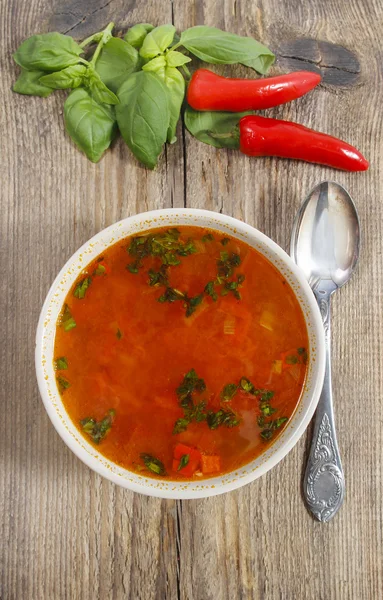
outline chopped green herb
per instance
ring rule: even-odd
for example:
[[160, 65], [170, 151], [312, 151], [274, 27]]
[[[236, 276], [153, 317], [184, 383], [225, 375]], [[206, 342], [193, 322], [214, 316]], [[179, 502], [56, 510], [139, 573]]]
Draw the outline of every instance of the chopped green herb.
[[280, 417], [280, 418], [270, 421], [266, 423], [264, 421], [260, 425], [260, 417], [258, 420], [258, 424], [260, 427], [264, 427], [260, 434], [262, 438], [267, 441], [273, 437], [275, 430], [281, 427], [288, 419], [287, 417]]
[[84, 299], [85, 296], [88, 288], [91, 283], [91, 278], [87, 276], [77, 283], [73, 293], [74, 296], [79, 299]]
[[177, 253], [181, 256], [187, 256], [196, 252], [197, 250], [192, 240], [188, 240], [185, 244], [180, 246], [180, 248], [178, 248]]
[[65, 303], [60, 319], [60, 325], [62, 326], [65, 331], [69, 331], [75, 327], [76, 327], [76, 323], [73, 317], [72, 316], [69, 306]]
[[204, 411], [206, 404], [203, 400], [197, 404], [193, 404], [183, 407], [184, 411], [184, 416], [176, 421], [173, 430], [174, 435], [184, 432], [188, 427], [190, 423], [194, 421], [199, 422], [206, 420], [207, 416]]
[[305, 348], [301, 347], [297, 349], [298, 354], [300, 355], [302, 359], [302, 363], [305, 364], [307, 363], [308, 356], [307, 351]]
[[139, 261], [137, 260], [133, 262], [128, 264], [126, 268], [133, 274], [138, 274], [140, 266], [141, 266]]
[[298, 357], [295, 355], [288, 355], [285, 360], [287, 364], [294, 365], [298, 363], [299, 361]]
[[169, 282], [167, 273], [168, 271], [168, 266], [163, 264], [159, 270], [160, 271], [156, 271], [151, 268], [148, 273], [149, 277], [149, 286], [162, 286], [169, 287]]
[[235, 383], [230, 383], [225, 385], [220, 395], [222, 400], [226, 402], [231, 400], [233, 398], [237, 391], [238, 387]]
[[195, 311], [198, 305], [200, 305], [203, 300], [203, 295], [201, 294], [202, 295], [198, 295], [191, 298], [186, 297], [185, 299], [185, 303], [184, 305], [186, 309], [185, 316], [188, 317], [192, 315]]
[[[185, 376], [181, 384], [176, 391], [180, 404], [185, 414], [174, 423], [173, 434], [178, 434], [184, 432], [192, 422], [201, 422], [206, 420], [209, 428], [214, 430], [221, 426], [230, 428], [239, 425], [240, 420], [231, 408], [221, 408], [215, 412], [214, 410], [205, 411], [206, 405], [206, 401], [201, 401], [195, 405], [193, 401], [193, 394], [196, 392], [202, 393], [206, 388], [204, 380], [199, 378], [195, 370], [191, 369]], [[270, 417], [278, 410], [269, 404], [274, 395], [274, 391], [255, 388], [252, 382], [244, 376], [239, 380], [239, 384], [231, 383], [225, 385], [221, 393], [221, 402], [227, 402], [231, 400], [239, 389], [240, 389], [258, 398], [259, 404], [259, 409], [261, 413], [257, 418], [258, 425], [261, 429], [261, 435], [262, 439], [267, 440], [271, 439], [274, 431], [280, 427], [287, 419], [287, 417], [281, 417], [272, 421]]]
[[242, 377], [240, 381], [240, 386], [242, 389], [243, 390], [248, 393], [253, 393], [254, 391], [254, 386], [247, 378], [243, 377]]
[[265, 417], [270, 416], [275, 413], [277, 409], [273, 408], [268, 404], [261, 404], [260, 408], [262, 413]]
[[80, 423], [85, 433], [91, 434], [96, 424], [96, 421], [92, 418], [85, 418], [80, 421]]
[[106, 271], [106, 269], [104, 265], [100, 264], [99, 263], [94, 272], [94, 275], [104, 275]]
[[261, 428], [263, 428], [265, 424], [265, 418], [262, 414], [261, 416], [258, 416], [257, 421], [258, 426]]
[[141, 456], [140, 457], [143, 461], [147, 469], [157, 475], [165, 475], [165, 469], [163, 463], [158, 459], [149, 454], [143, 453], [139, 455]]
[[189, 462], [190, 455], [189, 454], [185, 454], [181, 456], [181, 457], [179, 465], [177, 469], [179, 471], [186, 466]]
[[230, 428], [234, 427], [239, 425], [240, 421], [234, 412], [230, 410], [226, 410], [221, 408], [217, 412], [209, 411], [207, 415], [207, 423], [210, 429], [214, 430], [220, 426], [224, 426]]
[[94, 418], [88, 417], [79, 421], [82, 427], [84, 432], [88, 434], [91, 438], [94, 443], [99, 444], [105, 437], [110, 430], [115, 416], [115, 409], [110, 409], [105, 417], [101, 421], [97, 422]]
[[187, 418], [180, 418], [175, 422], [172, 434], [176, 435], [183, 432], [187, 430], [187, 428], [191, 421]]
[[220, 260], [224, 263], [228, 261], [229, 259], [229, 253], [227, 251], [224, 251], [220, 252]]
[[226, 245], [230, 242], [230, 238], [224, 237], [226, 238], [222, 238], [221, 240], [221, 244], [224, 246]]
[[158, 298], [158, 302], [163, 303], [167, 302], [172, 303], [176, 301], [183, 300], [185, 300], [185, 294], [179, 290], [174, 288], [168, 287], [167, 287], [164, 293]]
[[204, 410], [206, 406], [206, 402], [202, 401], [200, 403], [196, 404], [190, 414], [190, 418], [191, 420], [195, 420], [197, 422], [201, 422], [205, 420], [207, 416]]
[[116, 334], [117, 339], [120, 340], [121, 340], [121, 339], [123, 335], [120, 329], [118, 327]]
[[268, 403], [274, 396], [274, 392], [270, 390], [255, 390], [254, 394], [260, 395], [260, 402], [263, 403]]
[[66, 379], [60, 375], [56, 378], [60, 393], [62, 393], [67, 389], [70, 387], [70, 382]]
[[195, 370], [191, 369], [185, 376], [179, 387], [177, 388], [176, 393], [178, 397], [181, 407], [189, 407], [192, 403], [192, 394], [196, 392], [200, 393], [206, 390], [206, 385], [203, 379], [199, 378]]
[[210, 233], [206, 233], [201, 239], [202, 242], [207, 242], [212, 241], [214, 240], [214, 236]]
[[234, 269], [240, 265], [241, 261], [240, 256], [232, 252], [230, 256], [228, 252], [224, 251], [220, 253], [220, 260], [217, 261], [218, 273], [218, 277], [226, 279], [232, 275]]
[[195, 311], [198, 305], [202, 302], [203, 298], [202, 294], [190, 298], [187, 294], [175, 288], [167, 287], [162, 295], [158, 298], [158, 302], [163, 303], [167, 302], [172, 303], [176, 301], [182, 300], [185, 311], [185, 316], [188, 317], [192, 315]]
[[214, 283], [215, 282], [211, 281], [207, 283], [204, 289], [205, 294], [206, 294], [212, 298], [214, 302], [217, 301], [218, 297], [218, 296], [214, 289]]
[[162, 256], [163, 263], [166, 265], [173, 266], [179, 265], [181, 262], [177, 255], [169, 251], [169, 252], [164, 253]]
[[128, 265], [129, 270], [134, 273], [138, 272], [138, 269], [142, 267], [142, 261], [149, 256], [161, 257], [163, 264], [175, 266], [180, 263], [178, 256], [187, 256], [197, 251], [191, 239], [184, 243], [179, 240], [180, 234], [179, 230], [174, 228], [168, 230], [164, 233], [133, 237], [129, 246], [127, 249], [130, 255], [137, 258], [132, 264], [133, 271]]
[[60, 357], [56, 359], [54, 363], [56, 371], [57, 370], [64, 370], [68, 369], [68, 363], [66, 357]]

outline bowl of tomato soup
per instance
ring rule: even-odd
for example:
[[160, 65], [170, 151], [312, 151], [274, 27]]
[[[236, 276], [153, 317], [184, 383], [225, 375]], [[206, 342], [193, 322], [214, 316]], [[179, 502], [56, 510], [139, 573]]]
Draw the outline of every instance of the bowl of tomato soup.
[[51, 286], [41, 312], [36, 339], [36, 370], [40, 392], [50, 419], [65, 443], [85, 464], [114, 483], [143, 494], [171, 498], [201, 498], [229, 491], [251, 482], [277, 464], [293, 447], [308, 425], [316, 407], [324, 378], [324, 336], [320, 312], [304, 276], [285, 252], [269, 238], [252, 227], [229, 216], [198, 209], [165, 209], [131, 216], [103, 230], [86, 243], [69, 259]]

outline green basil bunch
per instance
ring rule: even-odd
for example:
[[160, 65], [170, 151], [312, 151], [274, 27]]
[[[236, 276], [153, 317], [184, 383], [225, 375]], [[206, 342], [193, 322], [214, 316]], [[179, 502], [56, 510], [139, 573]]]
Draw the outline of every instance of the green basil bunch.
[[[215, 28], [200, 26], [189, 28], [178, 36], [173, 25], [167, 24], [158, 27], [145, 23], [135, 25], [129, 29], [123, 39], [111, 36], [114, 24], [110, 23], [103, 31], [95, 33], [79, 44], [72, 37], [55, 32], [32, 36], [23, 42], [14, 55], [14, 60], [21, 68], [21, 73], [13, 88], [16, 93], [46, 97], [55, 90], [70, 89], [70, 93], [64, 104], [64, 117], [66, 129], [74, 142], [92, 162], [98, 162], [114, 138], [118, 129], [135, 157], [150, 169], [156, 166], [165, 142], [174, 143], [186, 88], [185, 79], [191, 78], [187, 65], [192, 60], [187, 52], [210, 64], [229, 64], [240, 63], [265, 74], [275, 58], [268, 49], [253, 39], [225, 32]], [[186, 127], [200, 140], [218, 147], [229, 146], [233, 141], [224, 139], [226, 130], [234, 124], [233, 116], [220, 115], [218, 125], [209, 121], [217, 117], [197, 113], [188, 108], [185, 115]]]

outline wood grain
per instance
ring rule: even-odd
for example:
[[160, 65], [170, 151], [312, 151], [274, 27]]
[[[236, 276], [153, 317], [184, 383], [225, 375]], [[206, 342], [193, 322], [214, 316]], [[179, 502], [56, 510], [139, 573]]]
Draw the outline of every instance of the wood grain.
[[[310, 1], [288, 0], [157, 1], [89, 0], [83, 1], [15, 0], [1, 3], [1, 94], [1, 242], [0, 313], [3, 317], [1, 349], [2, 415], [0, 424], [0, 600], [80, 599], [185, 600], [267, 599], [272, 600], [376, 600], [382, 597], [383, 567], [383, 455], [382, 308], [383, 293], [382, 216], [383, 179], [382, 142], [382, 60], [383, 8], [380, 0]], [[39, 398], [33, 367], [34, 336], [40, 307], [52, 280], [66, 259], [95, 232], [129, 214], [166, 206], [201, 207], [230, 214], [257, 227], [286, 249], [295, 213], [311, 186], [328, 177], [347, 186], [357, 204], [363, 229], [363, 251], [357, 275], [333, 300], [333, 361], [337, 427], [347, 484], [346, 502], [337, 517], [326, 526], [311, 519], [303, 504], [300, 491], [308, 438], [302, 440], [277, 467], [259, 480], [241, 490], [208, 500], [176, 502], [138, 496], [101, 479], [76, 459], [53, 430]], [[119, 31], [136, 22], [174, 22], [178, 29], [204, 23], [259, 38], [279, 55], [275, 71], [310, 67], [330, 72], [322, 85], [305, 98], [268, 112], [343, 137], [364, 151], [372, 163], [366, 174], [348, 174], [321, 167], [272, 159], [255, 159], [201, 145], [179, 126], [178, 143], [168, 148], [155, 173], [143, 169], [119, 140], [98, 165], [90, 164], [74, 147], [64, 132], [62, 119], [63, 93], [44, 100], [13, 95], [10, 88], [17, 74], [10, 54], [27, 35], [56, 29], [82, 39], [113, 19]], [[246, 72], [223, 67], [220, 72]]]

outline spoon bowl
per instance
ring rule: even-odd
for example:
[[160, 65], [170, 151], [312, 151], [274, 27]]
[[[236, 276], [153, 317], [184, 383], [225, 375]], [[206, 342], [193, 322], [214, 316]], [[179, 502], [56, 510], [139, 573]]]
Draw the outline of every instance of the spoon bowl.
[[300, 210], [295, 221], [292, 233], [290, 253], [294, 261], [303, 271], [314, 292], [321, 287], [320, 282], [327, 290], [336, 289], [344, 285], [350, 278], [356, 266], [358, 260], [360, 244], [360, 228], [358, 216], [354, 203], [345, 188], [335, 182], [329, 181], [318, 184], [307, 197]]

